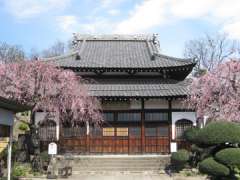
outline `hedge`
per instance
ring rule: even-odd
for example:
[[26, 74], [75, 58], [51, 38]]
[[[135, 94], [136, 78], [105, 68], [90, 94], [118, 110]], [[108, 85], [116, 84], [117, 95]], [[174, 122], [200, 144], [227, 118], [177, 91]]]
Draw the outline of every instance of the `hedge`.
[[176, 151], [178, 152], [173, 152], [171, 156], [171, 162], [175, 164], [185, 164], [189, 161], [190, 157], [190, 154], [187, 150], [183, 149], [181, 150]]
[[203, 148], [196, 145], [197, 144], [192, 144], [191, 147], [191, 151], [201, 153], [203, 153], [205, 149], [203, 149]]
[[240, 148], [227, 148], [222, 150], [217, 153], [216, 152], [215, 159], [218, 161], [230, 167], [232, 167], [239, 166], [240, 168]]
[[240, 143], [240, 125], [235, 123], [229, 122], [212, 122], [200, 130], [196, 138], [197, 144], [210, 145], [216, 145], [228, 143]]
[[206, 174], [216, 177], [220, 177], [227, 176], [231, 173], [230, 172], [229, 168], [224, 165], [219, 163], [216, 161], [211, 157], [209, 158], [208, 158], [199, 163], [199, 171], [205, 174]]
[[197, 139], [198, 134], [200, 129], [198, 128], [191, 128], [187, 129], [184, 133], [184, 135], [183, 135], [186, 140], [192, 143], [195, 143]]
[[176, 151], [178, 152], [173, 152], [171, 156], [171, 164], [173, 168], [173, 171], [174, 169], [177, 173], [178, 172], [184, 168], [187, 164], [190, 159], [190, 154], [187, 150], [183, 149], [181, 150]]

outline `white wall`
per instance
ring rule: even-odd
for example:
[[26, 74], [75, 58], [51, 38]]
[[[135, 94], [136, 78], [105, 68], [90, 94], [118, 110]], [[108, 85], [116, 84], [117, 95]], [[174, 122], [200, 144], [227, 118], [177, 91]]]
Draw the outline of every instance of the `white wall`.
[[130, 109], [141, 109], [141, 101], [139, 100], [132, 100], [130, 103]]
[[141, 109], [141, 101], [139, 100], [133, 100], [131, 101], [122, 101], [108, 102], [104, 102], [102, 105], [103, 110], [126, 110], [137, 109]]
[[196, 126], [197, 119], [196, 118], [196, 113], [194, 112], [172, 112], [172, 139], [175, 139], [175, 124], [178, 120], [185, 119], [192, 121], [194, 126]]
[[168, 101], [163, 99], [152, 99], [145, 101], [145, 109], [168, 109], [169, 105], [168, 106]]
[[105, 110], [126, 110], [130, 109], [130, 102], [126, 101], [119, 102], [115, 101], [117, 102], [112, 102], [108, 101], [110, 102], [104, 102], [102, 105], [102, 109]]
[[9, 126], [13, 125], [14, 121], [14, 113], [10, 111], [0, 108], [0, 124], [4, 125], [8, 125]]
[[[105, 110], [126, 110], [137, 109], [141, 109], [141, 100], [133, 100], [129, 101], [125, 101], [105, 102], [102, 104], [102, 108]], [[145, 100], [145, 109], [168, 109], [169, 107], [168, 100], [162, 99], [148, 99], [150, 100]], [[184, 106], [183, 100], [179, 99], [175, 100], [172, 100], [172, 108], [175, 109], [188, 109], [188, 108], [185, 104]]]
[[184, 105], [184, 100], [178, 99], [174, 100], [172, 100], [172, 108], [175, 109], [188, 109], [187, 105], [185, 103]]

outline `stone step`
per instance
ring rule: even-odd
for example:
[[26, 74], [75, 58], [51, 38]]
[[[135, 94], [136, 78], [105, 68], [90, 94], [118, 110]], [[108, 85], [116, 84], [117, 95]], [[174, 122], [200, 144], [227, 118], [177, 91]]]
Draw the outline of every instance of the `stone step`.
[[85, 175], [92, 175], [96, 174], [100, 175], [98, 174], [108, 175], [112, 174], [113, 175], [122, 174], [126, 175], [124, 174], [149, 174], [153, 175], [156, 174], [154, 175], [159, 174], [165, 174], [165, 172], [166, 171], [162, 170], [157, 171], [159, 170], [155, 171], [103, 171], [99, 172], [95, 171], [72, 171], [72, 175], [79, 175], [79, 174], [83, 175], [87, 174]]
[[89, 168], [75, 169], [74, 167], [73, 171], [78, 171], [85, 172], [92, 171], [96, 172], [107, 171], [109, 172], [114, 171], [142, 171], [140, 172], [145, 171], [158, 171], [166, 169], [164, 167], [152, 168], [131, 168], [117, 167], [113, 168], [109, 167], [110, 168]]
[[76, 156], [74, 157], [70, 156], [67, 161], [66, 159], [65, 161], [63, 157], [58, 157], [58, 165], [59, 167], [63, 166], [64, 162], [66, 165], [66, 163], [72, 166], [73, 174], [94, 173], [109, 173], [113, 172], [126, 173], [139, 173], [148, 172], [152, 173], [154, 172], [159, 173], [159, 172], [164, 170], [167, 165], [169, 164], [170, 158], [169, 156], [114, 156]]
[[108, 163], [96, 164], [92, 163], [90, 164], [84, 163], [86, 164], [82, 163], [84, 164], [70, 164], [71, 166], [76, 167], [102, 167], [102, 166], [106, 167], [119, 166], [127, 167], [131, 166], [130, 167], [134, 166], [137, 167], [135, 166], [139, 167], [154, 166], [159, 166], [167, 164], [169, 162], [155, 163], [147, 163], [149, 162], [143, 163], [131, 163], [125, 164], [127, 163], [123, 163], [117, 162], [119, 163]]
[[126, 164], [107, 164], [103, 163], [102, 165], [98, 164], [99, 165], [91, 164], [69, 164], [73, 167], [104, 167], [102, 166], [107, 167], [114, 167], [112, 166], [119, 167], [134, 167], [132, 166], [137, 167], [148, 167], [161, 166], [166, 164], [168, 163], [154, 164], [147, 163], [145, 164], [130, 164], [132, 163]]
[[88, 161], [90, 160], [82, 160], [76, 161], [70, 160], [71, 162], [76, 163], [100, 163], [104, 162], [108, 163], [115, 162], [121, 162], [125, 163], [134, 162], [132, 163], [136, 162], [140, 163], [149, 162], [158, 163], [166, 161], [168, 161], [167, 159], [163, 160], [165, 159], [161, 160], [125, 160], [117, 159], [113, 159], [111, 160], [103, 160], [99, 161], [95, 160], [97, 161], [92, 160]]
[[71, 160], [69, 161], [75, 164], [79, 164], [84, 163], [91, 164], [95, 163], [93, 164], [99, 164], [106, 163], [104, 164], [110, 163], [108, 164], [115, 163], [127, 164], [130, 163], [140, 163], [142, 164], [147, 163], [151, 163], [155, 164], [164, 162], [168, 162], [169, 160], [154, 161], [152, 160], [138, 161], [134, 161], [128, 160], [130, 161], [115, 160], [110, 160], [94, 161], [73, 161]]

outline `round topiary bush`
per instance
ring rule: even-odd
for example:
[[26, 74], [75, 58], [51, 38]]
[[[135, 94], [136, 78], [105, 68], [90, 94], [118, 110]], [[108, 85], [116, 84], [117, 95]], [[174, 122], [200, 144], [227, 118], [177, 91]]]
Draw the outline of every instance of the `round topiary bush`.
[[192, 143], [195, 143], [197, 139], [198, 134], [200, 129], [198, 128], [190, 128], [188, 129], [184, 132], [184, 133], [183, 137], [188, 141]]
[[191, 150], [192, 152], [196, 152], [200, 153], [204, 152], [204, 149], [200, 147], [195, 144], [192, 144], [191, 146]]
[[222, 150], [217, 153], [216, 152], [215, 158], [217, 161], [222, 163], [230, 167], [232, 167], [239, 166], [240, 168], [240, 148], [227, 148]]
[[190, 154], [187, 150], [183, 149], [181, 150], [176, 151], [178, 152], [173, 152], [171, 156], [171, 162], [174, 164], [181, 165], [185, 164], [189, 161], [190, 157]]
[[27, 124], [23, 123], [21, 123], [18, 128], [20, 129], [18, 130], [25, 131], [29, 130], [29, 126]]
[[212, 122], [200, 130], [196, 138], [197, 144], [210, 145], [216, 145], [228, 143], [240, 143], [240, 125], [235, 123], [229, 122]]
[[216, 177], [220, 177], [227, 176], [231, 173], [230, 172], [229, 168], [222, 164], [217, 162], [218, 161], [216, 161], [211, 157], [209, 158], [208, 158], [199, 163], [199, 171], [205, 174], [206, 174]]

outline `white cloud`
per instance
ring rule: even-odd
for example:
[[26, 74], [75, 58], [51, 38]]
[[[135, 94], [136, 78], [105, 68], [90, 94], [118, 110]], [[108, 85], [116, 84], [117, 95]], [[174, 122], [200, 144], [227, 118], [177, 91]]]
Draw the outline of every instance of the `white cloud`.
[[230, 35], [230, 37], [240, 39], [240, 0], [221, 0], [221, 2], [218, 0], [146, 0], [134, 6], [134, 8], [129, 14], [128, 18], [118, 23], [114, 31], [116, 33], [140, 33], [148, 31], [155, 27], [159, 27], [164, 24], [179, 21], [192, 19], [193, 20], [198, 20], [200, 19], [205, 20], [209, 20], [209, 22], [220, 26], [224, 32]]
[[57, 17], [57, 21], [58, 25], [63, 31], [68, 32], [72, 30], [70, 29], [74, 29], [78, 24], [78, 20], [76, 16], [72, 15], [64, 15], [66, 16], [61, 16]]
[[80, 20], [82, 19], [80, 19], [75, 16], [71, 15], [66, 15], [68, 16], [61, 16], [57, 17], [57, 19], [58, 27], [64, 32], [68, 34], [70, 34], [78, 32], [90, 34], [92, 33], [96, 34], [101, 33], [111, 33], [114, 26], [114, 23], [111, 22], [104, 18], [93, 18], [91, 22], [87, 22], [85, 23]]
[[101, 7], [106, 8], [112, 8], [124, 2], [125, 1], [127, 0], [100, 0], [100, 3]]
[[130, 12], [130, 15], [128, 19], [123, 21], [118, 24], [116, 28], [115, 33], [137, 33], [142, 32], [148, 30], [153, 27], [163, 23], [166, 21], [165, 17], [167, 12], [165, 6], [167, 2], [167, 0], [147, 0], [149, 1], [145, 1], [140, 4], [136, 5], [136, 6], [133, 11]]
[[96, 19], [89, 23], [84, 23], [79, 25], [79, 30], [82, 32], [90, 34], [109, 33], [111, 33], [113, 31], [113, 27], [116, 25], [112, 22], [107, 20], [108, 19], [102, 18], [96, 18]]
[[50, 11], [55, 12], [63, 9], [67, 7], [71, 0], [5, 0], [4, 3], [6, 9], [10, 14], [19, 19], [26, 19], [35, 17], [43, 13], [50, 12]]
[[175, 16], [177, 18], [190, 18], [195, 19], [193, 18], [198, 18], [209, 15], [214, 8], [214, 7], [216, 4], [217, 0], [180, 0], [182, 1], [176, 0], [171, 0], [171, 2], [169, 5], [170, 11], [174, 17]]
[[120, 14], [120, 10], [116, 9], [110, 9], [108, 12], [109, 15], [114, 16], [119, 15]]
[[214, 11], [214, 15], [219, 18], [227, 19], [228, 18], [238, 18], [239, 20], [240, 16], [240, 1], [238, 0], [221, 0], [221, 3], [219, 3], [219, 0], [216, 4]]
[[230, 23], [225, 24], [223, 28], [223, 31], [229, 34], [230, 38], [235, 39], [240, 39], [240, 20], [238, 21], [237, 21]]

